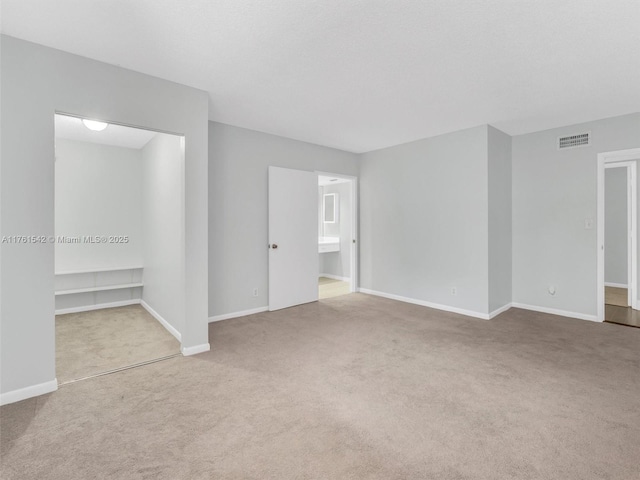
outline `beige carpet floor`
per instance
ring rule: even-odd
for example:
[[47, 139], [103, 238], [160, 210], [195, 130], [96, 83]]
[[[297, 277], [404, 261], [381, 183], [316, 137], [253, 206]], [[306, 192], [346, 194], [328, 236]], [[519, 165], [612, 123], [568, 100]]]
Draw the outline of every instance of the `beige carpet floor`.
[[0, 408], [2, 479], [342, 479], [563, 479], [637, 479], [640, 437], [640, 330], [513, 309], [488, 322], [361, 294], [351, 294], [293, 308], [210, 324], [211, 353], [179, 358], [63, 386], [57, 392]]
[[333, 298], [334, 297], [344, 295], [351, 293], [350, 290], [350, 283], [348, 282], [338, 280], [325, 277], [319, 277], [319, 299]]
[[139, 305], [128, 306], [61, 315], [56, 316], [56, 376], [60, 383], [175, 354], [180, 353], [180, 344], [161, 324]]

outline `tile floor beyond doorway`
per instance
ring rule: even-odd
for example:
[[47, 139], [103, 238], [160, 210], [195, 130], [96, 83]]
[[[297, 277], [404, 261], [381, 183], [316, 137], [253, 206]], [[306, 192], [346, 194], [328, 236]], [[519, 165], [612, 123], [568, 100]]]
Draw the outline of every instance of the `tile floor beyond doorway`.
[[608, 285], [605, 289], [605, 304], [610, 305], [615, 305], [621, 307], [628, 307], [628, 290], [625, 288], [609, 287]]
[[628, 307], [621, 307], [613, 305], [605, 305], [605, 321], [607, 322], [636, 327], [640, 327], [640, 312]]
[[345, 295], [350, 293], [350, 283], [348, 282], [332, 279], [325, 277], [319, 277], [319, 299], [325, 299]]
[[128, 306], [61, 315], [56, 315], [56, 371], [58, 383], [62, 383], [176, 354], [180, 353], [180, 343], [161, 324], [139, 305]]
[[627, 289], [623, 288], [609, 287], [605, 287], [605, 321], [611, 323], [615, 323], [629, 326], [640, 327], [640, 311], [634, 310], [628, 306], [628, 302]]

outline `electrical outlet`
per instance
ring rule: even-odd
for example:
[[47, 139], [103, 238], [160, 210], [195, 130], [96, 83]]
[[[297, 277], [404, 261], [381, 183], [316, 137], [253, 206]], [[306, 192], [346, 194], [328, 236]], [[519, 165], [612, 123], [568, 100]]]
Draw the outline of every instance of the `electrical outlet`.
[[456, 296], [457, 294], [457, 287], [452, 287], [451, 290], [451, 294], [452, 296]]
[[253, 291], [253, 297], [257, 297], [258, 295], [258, 288], [254, 288]]

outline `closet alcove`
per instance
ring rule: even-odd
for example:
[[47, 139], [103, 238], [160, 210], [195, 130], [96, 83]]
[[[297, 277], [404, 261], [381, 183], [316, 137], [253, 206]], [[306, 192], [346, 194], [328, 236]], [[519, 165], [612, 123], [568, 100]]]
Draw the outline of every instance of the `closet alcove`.
[[184, 172], [184, 137], [114, 124], [86, 121], [75, 116], [55, 115], [55, 288], [57, 377], [62, 382], [93, 375], [179, 353], [183, 318], [184, 293], [182, 289], [184, 238], [183, 198]]

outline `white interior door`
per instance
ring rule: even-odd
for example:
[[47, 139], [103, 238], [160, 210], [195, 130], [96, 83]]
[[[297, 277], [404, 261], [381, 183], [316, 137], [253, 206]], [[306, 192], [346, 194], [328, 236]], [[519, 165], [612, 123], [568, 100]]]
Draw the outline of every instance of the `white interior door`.
[[276, 167], [269, 167], [268, 207], [269, 211], [269, 307], [271, 311], [318, 300], [318, 281], [319, 265], [318, 242], [318, 183], [316, 173]]

